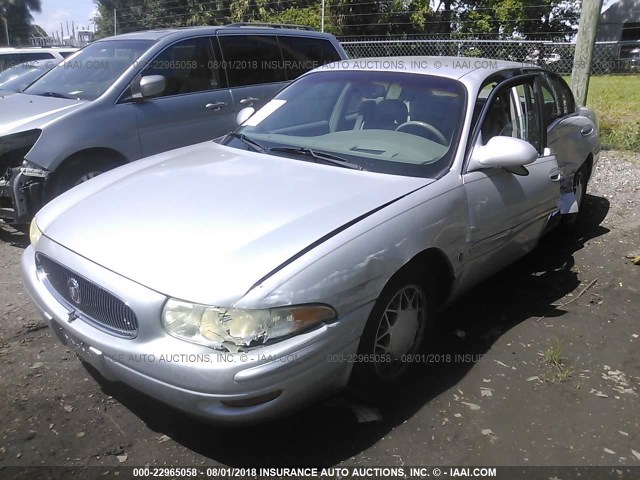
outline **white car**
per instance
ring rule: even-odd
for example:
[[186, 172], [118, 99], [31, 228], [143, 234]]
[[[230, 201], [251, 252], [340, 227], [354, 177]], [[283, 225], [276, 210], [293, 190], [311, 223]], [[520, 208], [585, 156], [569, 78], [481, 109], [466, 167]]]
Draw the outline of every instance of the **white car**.
[[58, 337], [106, 377], [120, 381], [178, 408], [211, 420], [234, 423], [258, 421], [286, 413], [350, 383], [364, 392], [392, 391], [407, 375], [419, 354], [432, 341], [437, 312], [464, 291], [529, 252], [563, 215], [575, 216], [582, 205], [587, 182], [600, 150], [593, 112], [577, 106], [563, 79], [540, 68], [486, 60], [423, 57], [362, 59], [337, 62], [303, 75], [251, 116], [252, 108], [238, 113], [244, 123], [220, 144], [209, 142], [170, 151], [106, 173], [72, 189], [41, 209], [31, 226], [31, 244], [22, 257], [23, 285]]
[[58, 63], [79, 50], [77, 48], [69, 47], [28, 47], [22, 48], [4, 47], [0, 49], [0, 72], [11, 67], [28, 62], [32, 62], [40, 60], [50, 60]]

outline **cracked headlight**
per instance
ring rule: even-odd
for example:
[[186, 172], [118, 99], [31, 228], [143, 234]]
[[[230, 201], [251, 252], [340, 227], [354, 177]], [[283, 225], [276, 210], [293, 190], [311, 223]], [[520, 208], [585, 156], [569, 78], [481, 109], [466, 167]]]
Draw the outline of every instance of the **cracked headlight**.
[[337, 314], [331, 307], [323, 305], [308, 305], [250, 310], [207, 306], [174, 299], [169, 299], [165, 305], [162, 314], [163, 327], [174, 337], [219, 349], [225, 348], [233, 353], [243, 347], [259, 346], [271, 340], [281, 339], [309, 329], [321, 323], [336, 320]]

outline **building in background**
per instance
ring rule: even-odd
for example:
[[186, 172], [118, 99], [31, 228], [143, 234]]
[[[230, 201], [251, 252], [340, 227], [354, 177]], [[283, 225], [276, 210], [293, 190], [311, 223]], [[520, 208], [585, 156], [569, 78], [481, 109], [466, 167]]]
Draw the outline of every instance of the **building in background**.
[[619, 0], [612, 4], [601, 14], [597, 34], [597, 41], [611, 41], [615, 42], [624, 41], [640, 41], [640, 2], [637, 0]]
[[93, 42], [95, 38], [95, 33], [93, 30], [83, 29], [78, 29], [76, 33], [75, 46], [81, 48]]
[[33, 46], [47, 47], [57, 45], [58, 43], [54, 37], [50, 36], [45, 32], [43, 28], [38, 25], [32, 25], [31, 30], [29, 42]]

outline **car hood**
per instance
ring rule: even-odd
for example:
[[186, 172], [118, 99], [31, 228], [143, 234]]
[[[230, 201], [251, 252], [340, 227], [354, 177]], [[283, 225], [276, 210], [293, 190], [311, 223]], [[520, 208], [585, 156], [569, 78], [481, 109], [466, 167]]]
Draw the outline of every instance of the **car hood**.
[[2, 92], [0, 96], [0, 135], [10, 134], [42, 127], [45, 124], [68, 113], [71, 109], [76, 109], [87, 101], [45, 97], [36, 95], [18, 94], [10, 94]]
[[[193, 302], [229, 306], [241, 298], [254, 284], [302, 250], [350, 222], [432, 181], [428, 179], [396, 176], [359, 171], [243, 151], [209, 142], [159, 155], [157, 161], [142, 160], [149, 165], [132, 172], [133, 165], [123, 167], [125, 171], [120, 176], [117, 170], [104, 175], [103, 182], [99, 177], [59, 197], [65, 208], [59, 208], [55, 216], [45, 213], [48, 208], [56, 209], [56, 201], [46, 207], [41, 226], [46, 236], [81, 255], [113, 271], [161, 293]], [[83, 201], [73, 201], [77, 190]]]

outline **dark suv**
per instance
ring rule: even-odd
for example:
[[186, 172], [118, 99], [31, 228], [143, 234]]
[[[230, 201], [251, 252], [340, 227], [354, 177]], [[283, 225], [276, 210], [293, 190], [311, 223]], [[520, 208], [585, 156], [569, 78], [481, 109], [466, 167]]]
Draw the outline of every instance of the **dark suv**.
[[115, 167], [153, 154], [222, 136], [234, 128], [237, 112], [245, 106], [259, 108], [287, 83], [307, 71], [326, 63], [346, 58], [345, 52], [333, 36], [302, 28], [285, 28], [273, 25], [234, 24], [222, 27], [205, 27], [137, 32], [104, 39], [91, 44], [40, 78], [21, 93], [0, 98], [0, 218], [15, 223], [27, 222], [44, 202], [79, 183]]

